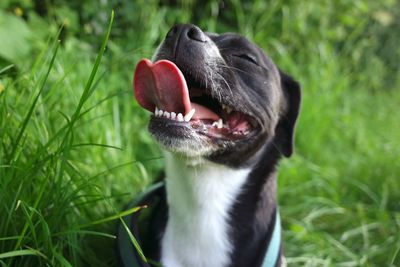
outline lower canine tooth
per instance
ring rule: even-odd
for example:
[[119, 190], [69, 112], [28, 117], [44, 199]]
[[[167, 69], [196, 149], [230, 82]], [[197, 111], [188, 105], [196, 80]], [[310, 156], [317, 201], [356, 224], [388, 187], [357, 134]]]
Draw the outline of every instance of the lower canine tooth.
[[179, 114], [178, 112], [177, 119], [179, 122], [183, 122], [184, 120], [183, 116], [180, 112]]
[[195, 112], [195, 109], [192, 109], [191, 111], [184, 116], [184, 120], [187, 122], [189, 122], [193, 116]]
[[222, 119], [219, 119], [217, 124], [217, 128], [219, 129], [223, 128], [223, 123]]
[[158, 109], [156, 105], [154, 113], [157, 117], [158, 113]]

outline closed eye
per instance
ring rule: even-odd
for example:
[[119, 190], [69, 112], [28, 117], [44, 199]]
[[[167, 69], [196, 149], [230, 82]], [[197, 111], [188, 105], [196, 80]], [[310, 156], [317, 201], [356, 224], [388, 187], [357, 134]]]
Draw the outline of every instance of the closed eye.
[[238, 57], [238, 58], [246, 60], [254, 64], [258, 65], [258, 63], [255, 57], [256, 56], [254, 56], [250, 54], [233, 54], [234, 57]]

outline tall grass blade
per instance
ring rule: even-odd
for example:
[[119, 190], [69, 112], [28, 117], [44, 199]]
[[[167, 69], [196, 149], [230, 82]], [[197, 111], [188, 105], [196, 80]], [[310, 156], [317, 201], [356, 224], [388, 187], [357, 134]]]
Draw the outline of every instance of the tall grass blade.
[[25, 249], [23, 250], [19, 250], [2, 253], [0, 253], [0, 259], [10, 258], [14, 257], [25, 256], [39, 256], [45, 259], [47, 259], [47, 258], [44, 254], [37, 250], [31, 249]]
[[129, 228], [126, 224], [122, 218], [120, 220], [130, 239], [133, 245], [137, 251], [142, 260], [147, 263], [147, 260], [138, 242], [134, 236], [131, 232]]
[[14, 159], [14, 156], [18, 149], [20, 141], [31, 117], [39, 98], [43, 91], [51, 70], [53, 67], [54, 63], [59, 47], [59, 41], [56, 41], [54, 51], [50, 63], [39, 90], [24, 119], [20, 127], [20, 129], [19, 133], [18, 133], [13, 145], [12, 151], [9, 157], [9, 163], [12, 163]]
[[146, 208], [146, 206], [138, 206], [124, 211], [122, 212], [106, 218], [104, 218], [100, 220], [94, 221], [90, 223], [82, 225], [81, 225], [77, 228], [83, 228], [95, 225], [104, 223], [110, 221], [118, 219], [136, 212], [144, 208]]

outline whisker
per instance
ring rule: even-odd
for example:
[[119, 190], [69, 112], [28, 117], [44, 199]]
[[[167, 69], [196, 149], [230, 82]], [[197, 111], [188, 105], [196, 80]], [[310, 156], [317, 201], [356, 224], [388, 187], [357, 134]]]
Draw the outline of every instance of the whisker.
[[216, 66], [221, 67], [227, 69], [235, 70], [249, 75], [253, 76], [254, 74], [250, 72], [234, 67], [226, 65], [227, 64], [221, 64]]
[[219, 79], [220, 79], [225, 83], [227, 88], [228, 88], [232, 98], [233, 98], [233, 92], [231, 87], [228, 82], [220, 73], [215, 73], [217, 74]]

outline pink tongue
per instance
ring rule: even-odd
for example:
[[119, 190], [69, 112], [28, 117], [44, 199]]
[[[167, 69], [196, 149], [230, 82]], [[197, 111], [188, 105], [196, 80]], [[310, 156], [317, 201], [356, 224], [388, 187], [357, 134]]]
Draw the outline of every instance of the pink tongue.
[[134, 76], [134, 91], [136, 99], [141, 106], [153, 113], [156, 107], [164, 111], [186, 114], [192, 109], [187, 86], [184, 76], [177, 66], [173, 62], [166, 60], [160, 60], [153, 64], [149, 59], [143, 59], [137, 64]]

